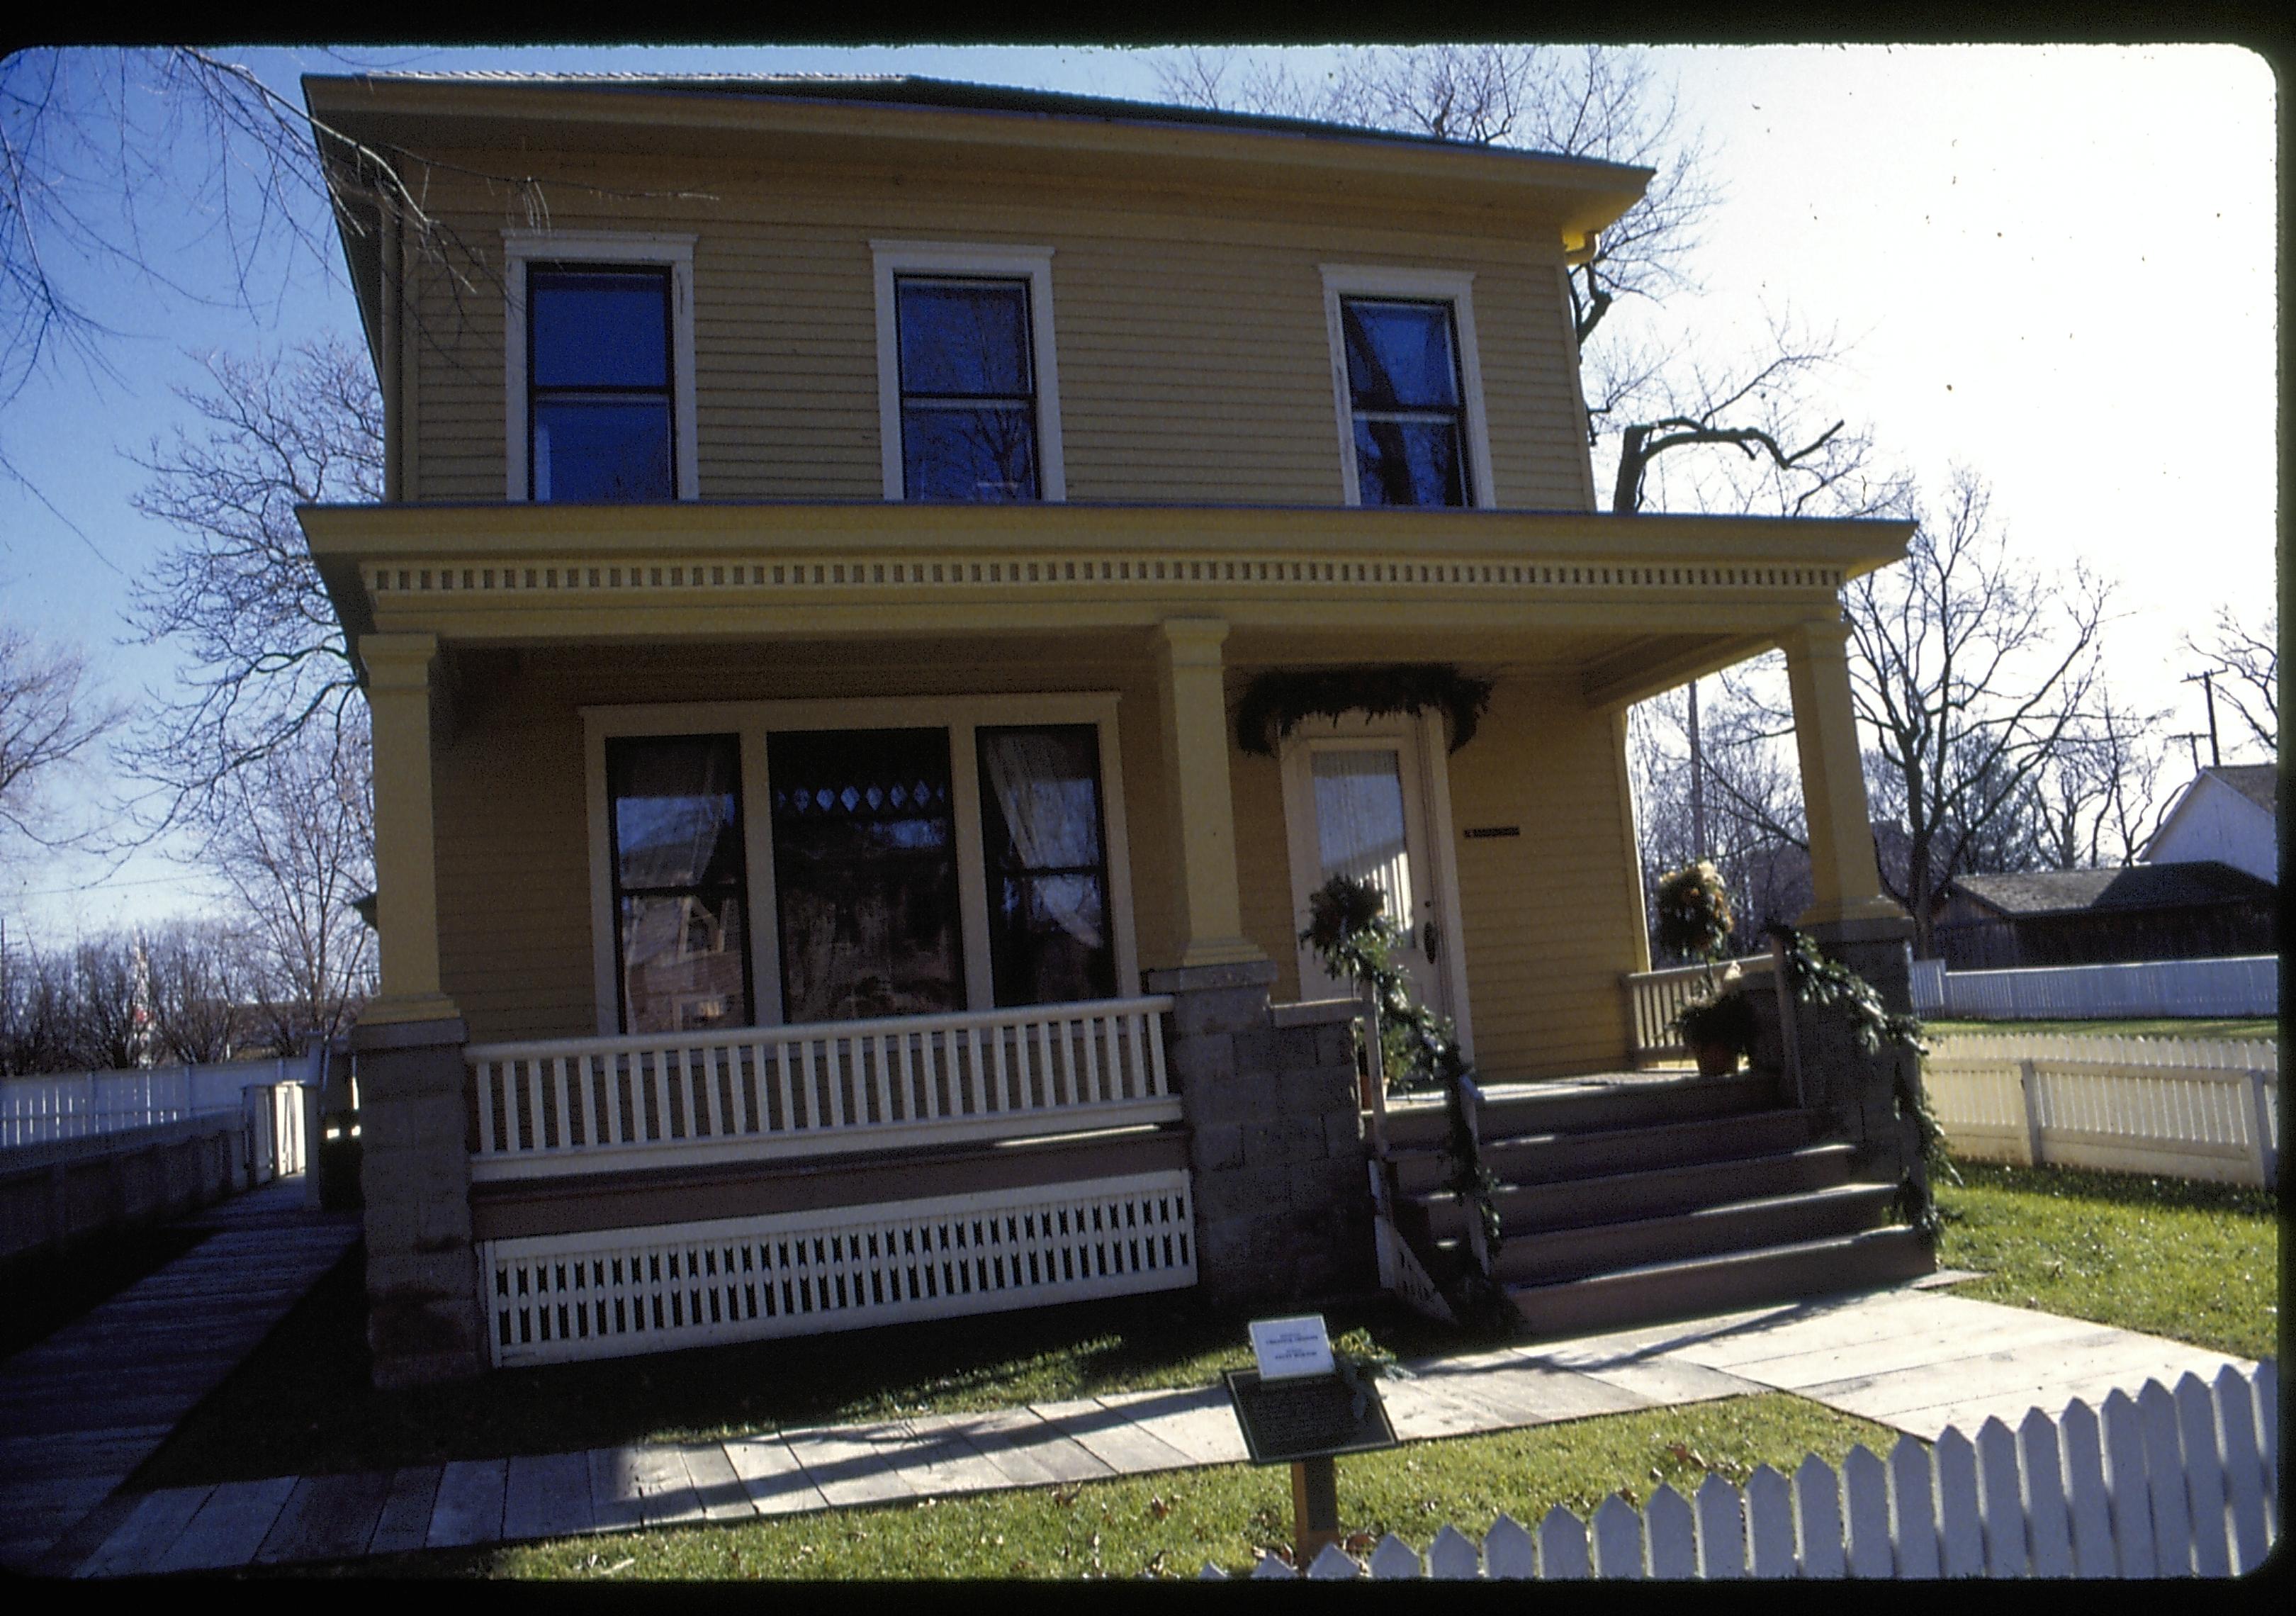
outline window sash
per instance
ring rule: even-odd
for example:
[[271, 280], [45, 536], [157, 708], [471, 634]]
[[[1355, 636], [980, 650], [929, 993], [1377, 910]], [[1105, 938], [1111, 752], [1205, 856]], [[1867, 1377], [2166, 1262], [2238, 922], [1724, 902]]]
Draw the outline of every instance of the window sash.
[[[684, 939], [694, 906], [723, 916], [731, 904], [735, 945], [724, 951], [733, 956], [739, 970], [741, 1002], [718, 1025], [741, 1026], [754, 1023], [756, 1005], [751, 959], [751, 931], [741, 769], [741, 741], [736, 734], [610, 737], [606, 744], [607, 850], [611, 886], [610, 922], [613, 937], [617, 1022], [624, 1034], [684, 1029], [633, 1026], [628, 951], [632, 927], [649, 906], [672, 901], [680, 902], [678, 959], [687, 958]], [[731, 851], [730, 868], [712, 880], [707, 862], [687, 882], [628, 882], [621, 839], [625, 802], [636, 796], [616, 790], [623, 764], [650, 749], [693, 748], [723, 744], [729, 766], [722, 795], [731, 797], [730, 814], [716, 835]]]
[[[541, 406], [555, 403], [611, 405], [624, 403], [658, 404], [663, 419], [664, 439], [660, 462], [668, 475], [660, 496], [666, 499], [676, 496], [678, 438], [676, 347], [671, 269], [651, 265], [529, 260], [525, 266], [526, 422], [529, 501], [547, 502], [553, 498], [552, 457], [543, 450], [545, 425]], [[537, 308], [548, 289], [537, 292], [537, 282], [553, 275], [576, 279], [586, 275], [654, 281], [660, 290], [661, 321], [661, 381], [659, 384], [619, 383], [605, 386], [579, 382], [540, 383], [537, 344]]]
[[[1339, 299], [1341, 327], [1340, 339], [1347, 371], [1346, 381], [1351, 429], [1348, 448], [1356, 480], [1357, 503], [1367, 505], [1390, 503], [1366, 491], [1371, 483], [1356, 434], [1365, 426], [1383, 423], [1443, 426], [1450, 429], [1452, 472], [1444, 499], [1430, 503], [1466, 507], [1475, 503], [1472, 475], [1468, 463], [1468, 395], [1456, 305], [1451, 299], [1343, 293]], [[1350, 318], [1357, 308], [1382, 306], [1442, 310], [1453, 402], [1447, 405], [1365, 405], [1360, 396], [1367, 390], [1357, 376], [1354, 344], [1347, 339]]]
[[[903, 498], [921, 498], [916, 466], [919, 447], [912, 439], [910, 423], [913, 412], [1012, 411], [1021, 414], [1026, 441], [1021, 447], [1026, 466], [997, 468], [1025, 471], [1025, 479], [975, 479], [976, 487], [999, 486], [1013, 488], [1012, 497], [1033, 500], [1042, 496], [1041, 424], [1038, 417], [1032, 288], [1029, 280], [1021, 277], [894, 274], [893, 311], [899, 415], [902, 436]], [[907, 357], [906, 289], [937, 287], [999, 287], [1018, 292], [1018, 316], [1014, 332], [1018, 345], [1014, 371], [1027, 385], [1027, 391], [935, 390], [912, 386]]]

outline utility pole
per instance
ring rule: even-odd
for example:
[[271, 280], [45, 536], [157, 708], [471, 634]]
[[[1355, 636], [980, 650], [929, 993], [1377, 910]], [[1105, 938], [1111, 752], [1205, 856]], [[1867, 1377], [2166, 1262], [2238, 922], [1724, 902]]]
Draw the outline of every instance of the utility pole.
[[2194, 767], [2196, 774], [2199, 770], [2197, 742], [2202, 736], [2202, 732], [2185, 732], [2174, 735], [2170, 738], [2185, 740], [2191, 751]]
[[1705, 802], [1703, 786], [1697, 681], [1693, 679], [1688, 687], [1686, 727], [1691, 769], [1692, 860], [1706, 857], [1710, 851], [1707, 840]]
[[[2209, 726], [2207, 733], [2210, 744], [2211, 767], [2221, 767], [2213, 694], [2213, 676], [2228, 670], [2219, 668], [2185, 677], [2180, 682], [2189, 683], [2198, 681], [2203, 684]], [[2195, 751], [2195, 771], [2199, 770]]]

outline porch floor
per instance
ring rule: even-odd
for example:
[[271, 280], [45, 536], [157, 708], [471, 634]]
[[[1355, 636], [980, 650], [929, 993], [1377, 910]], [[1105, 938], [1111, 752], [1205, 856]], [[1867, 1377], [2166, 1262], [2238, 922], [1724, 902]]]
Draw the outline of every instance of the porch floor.
[[[617, 1448], [443, 1464], [368, 1474], [281, 1478], [121, 1496], [110, 1505], [116, 1524], [76, 1568], [79, 1576], [348, 1560], [400, 1552], [747, 1518], [1239, 1462], [1247, 1456], [1224, 1390], [1209, 1388], [1128, 1394], [1000, 1411], [785, 1431], [718, 1443]], [[2077, 1397], [2097, 1406], [2111, 1390], [2252, 1365], [2171, 1341], [1942, 1293], [1932, 1287], [1963, 1276], [1939, 1274], [1911, 1284], [1412, 1365], [1416, 1379], [1388, 1382], [1382, 1392], [1398, 1435], [1407, 1440], [1479, 1433], [1783, 1389], [1931, 1440], [1949, 1423], [1969, 1433], [1992, 1415], [2013, 1423], [2034, 1406], [2054, 1414]]]

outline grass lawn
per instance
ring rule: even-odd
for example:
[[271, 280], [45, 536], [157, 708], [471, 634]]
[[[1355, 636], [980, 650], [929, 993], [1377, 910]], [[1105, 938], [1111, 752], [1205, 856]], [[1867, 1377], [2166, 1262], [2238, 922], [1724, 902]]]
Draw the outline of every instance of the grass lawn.
[[2166, 1038], [2278, 1040], [2279, 1023], [2273, 1018], [2177, 1018], [2156, 1017], [2090, 1020], [1994, 1021], [1935, 1019], [1923, 1021], [1925, 1031], [1940, 1036], [1972, 1034], [2058, 1033]]
[[[1292, 1524], [1288, 1467], [1232, 1464], [1092, 1483], [849, 1510], [731, 1525], [668, 1529], [473, 1551], [422, 1554], [335, 1568], [355, 1575], [475, 1576], [539, 1579], [940, 1579], [1192, 1576], [1209, 1560], [1234, 1576], [1248, 1572], [1259, 1552], [1288, 1544]], [[1502, 1510], [1528, 1527], [1557, 1503], [1583, 1515], [1612, 1489], [1642, 1502], [1662, 1480], [1687, 1495], [1710, 1469], [1741, 1483], [1761, 1463], [1787, 1472], [1813, 1450], [1836, 1465], [1857, 1442], [1885, 1455], [1898, 1433], [1789, 1395], [1765, 1395], [1606, 1416], [1486, 1436], [1421, 1442], [1338, 1463], [1340, 1517], [1359, 1554], [1390, 1530], [1423, 1549], [1445, 1522], [1480, 1535]]]
[[1942, 1266], [1983, 1271], [1988, 1277], [1955, 1286], [1954, 1293], [2077, 1317], [2170, 1338], [2250, 1358], [2278, 1357], [2280, 1241], [2276, 1196], [2262, 1189], [2048, 1166], [2036, 1169], [1965, 1161], [1956, 1164], [1964, 1184], [1939, 1183], [1936, 1192], [1945, 1230], [1938, 1253]]

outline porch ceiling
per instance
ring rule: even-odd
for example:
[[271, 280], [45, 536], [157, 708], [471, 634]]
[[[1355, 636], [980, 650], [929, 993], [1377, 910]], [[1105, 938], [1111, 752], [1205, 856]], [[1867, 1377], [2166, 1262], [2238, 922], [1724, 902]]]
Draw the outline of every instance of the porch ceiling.
[[693, 504], [637, 507], [514, 505], [305, 507], [299, 514], [338, 611], [349, 632], [423, 632], [456, 645], [1106, 635], [1183, 616], [1226, 620], [1231, 663], [1439, 660], [1576, 673], [1593, 705], [1618, 706], [1759, 652], [1792, 623], [1835, 615], [1841, 584], [1904, 554], [1909, 523], [1562, 513], [1380, 511], [1291, 507], [791, 505]]

